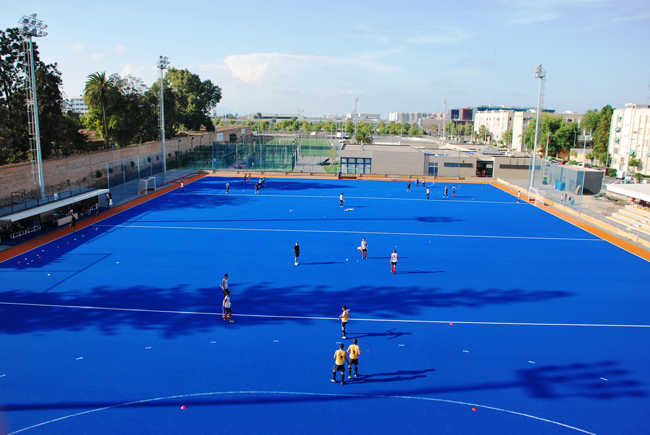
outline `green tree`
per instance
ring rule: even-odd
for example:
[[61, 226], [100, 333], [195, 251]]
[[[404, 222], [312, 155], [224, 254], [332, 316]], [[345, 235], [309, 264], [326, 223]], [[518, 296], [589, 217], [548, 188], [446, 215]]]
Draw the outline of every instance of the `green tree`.
[[354, 139], [355, 143], [362, 144], [372, 144], [373, 142], [373, 137], [368, 133], [364, 131], [359, 131], [354, 135]]
[[87, 78], [84, 90], [84, 102], [90, 107], [100, 107], [102, 114], [103, 135], [105, 143], [105, 148], [109, 149], [109, 140], [108, 127], [107, 108], [115, 102], [117, 92], [114, 86], [106, 76], [106, 71], [100, 73], [98, 72], [90, 74]]
[[354, 123], [350, 120], [348, 120], [345, 125], [345, 132], [349, 134], [350, 134], [354, 133], [355, 129], [355, 127]]
[[181, 115], [181, 124], [177, 127], [195, 131], [200, 130], [203, 126], [208, 131], [214, 131], [214, 127], [208, 113], [221, 101], [221, 88], [213, 83], [209, 80], [201, 81], [199, 76], [190, 72], [186, 69], [182, 70], [170, 68], [165, 75], [165, 80], [168, 81], [171, 88], [176, 97], [177, 110]]
[[596, 158], [601, 162], [605, 163], [606, 167], [608, 164], [608, 153], [610, 134], [611, 121], [613, 113], [613, 109], [610, 105], [606, 105], [601, 109], [600, 116], [600, 120], [597, 127], [594, 132], [593, 137], [594, 144], [593, 148]]
[[507, 130], [506, 131], [503, 136], [503, 140], [507, 147], [508, 145], [512, 146], [513, 133], [513, 129], [511, 128]]
[[377, 125], [376, 129], [377, 133], [381, 135], [385, 135], [386, 133], [386, 124], [382, 121], [380, 121]]
[[421, 136], [422, 134], [422, 130], [416, 125], [418, 124], [411, 124], [408, 134], [410, 136]]
[[[30, 159], [30, 150], [27, 117], [24, 74], [25, 61], [22, 46], [23, 39], [16, 28], [0, 31], [0, 164], [24, 162]], [[39, 57], [38, 45], [34, 42], [35, 85], [38, 103], [42, 158], [46, 159], [52, 154], [67, 154], [74, 149], [83, 149], [86, 144], [85, 137], [78, 132], [80, 125], [79, 115], [72, 113], [68, 114], [60, 89], [62, 85], [61, 76], [56, 64], [44, 64]]]
[[581, 126], [588, 131], [595, 132], [597, 128], [601, 118], [600, 112], [596, 109], [589, 109], [584, 115], [581, 121]]

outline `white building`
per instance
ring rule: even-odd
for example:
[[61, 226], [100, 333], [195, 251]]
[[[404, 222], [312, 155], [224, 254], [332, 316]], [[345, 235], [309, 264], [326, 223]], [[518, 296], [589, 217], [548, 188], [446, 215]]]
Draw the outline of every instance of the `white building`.
[[89, 113], [89, 108], [84, 102], [83, 97], [80, 96], [75, 98], [71, 98], [68, 102], [67, 109], [84, 115]]
[[513, 120], [515, 112], [508, 110], [499, 110], [495, 111], [476, 112], [474, 119], [474, 128], [475, 134], [478, 134], [480, 127], [483, 126], [492, 134], [493, 140], [500, 141], [507, 130], [513, 127]]
[[[650, 105], [646, 104], [637, 104], [629, 103], [625, 105], [625, 109], [616, 109], [613, 113], [611, 123], [609, 146], [609, 152], [612, 157], [612, 161], [611, 166], [617, 170], [620, 177], [622, 171], [625, 175], [640, 172], [645, 175], [650, 175], [648, 167], [650, 156]], [[641, 161], [641, 168], [629, 167], [629, 162], [633, 158]]]
[[[511, 144], [506, 144], [508, 148], [518, 151], [526, 151], [526, 144], [523, 143], [523, 133], [531, 122], [535, 122], [537, 115], [536, 110], [532, 109], [501, 109], [499, 110], [479, 111], [475, 112], [474, 119], [474, 131], [476, 135], [482, 125], [492, 134], [493, 140], [498, 141], [502, 140], [505, 133], [509, 128], [513, 131]], [[568, 123], [573, 122], [580, 124], [583, 115], [570, 112], [566, 112], [561, 114], [552, 112], [549, 115], [561, 115]]]
[[425, 112], [390, 112], [389, 117], [389, 121], [402, 122], [417, 123], [420, 119], [432, 117], [437, 114]]

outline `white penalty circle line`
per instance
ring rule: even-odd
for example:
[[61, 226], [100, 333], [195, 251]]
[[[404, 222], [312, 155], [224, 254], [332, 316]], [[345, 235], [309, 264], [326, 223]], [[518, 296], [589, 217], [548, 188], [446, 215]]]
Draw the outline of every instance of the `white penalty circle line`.
[[[371, 322], [412, 323], [435, 324], [444, 324], [449, 323], [475, 325], [495, 325], [518, 326], [560, 326], [583, 327], [601, 327], [624, 328], [650, 328], [650, 325], [618, 324], [611, 324], [547, 323], [521, 322], [500, 322], [478, 321], [436, 320], [383, 319], [361, 318], [351, 318], [349, 320]], [[28, 303], [10, 302], [0, 301], [0, 305], [27, 306], [51, 308], [60, 308], [115, 311], [192, 315], [222, 316], [221, 312], [200, 312], [146, 309], [110, 307], [83, 306], [71, 305]], [[261, 318], [284, 319], [325, 320], [340, 320], [335, 318], [312, 316], [295, 316], [248, 314], [238, 314], [235, 315], [240, 317]]]
[[367, 398], [406, 399], [428, 401], [469, 406], [516, 415], [556, 425], [591, 435], [597, 435], [592, 432], [552, 420], [520, 412], [489, 406], [466, 402], [434, 398], [411, 396], [375, 395], [319, 393], [303, 392], [261, 391], [231, 391], [227, 392], [218, 392], [196, 393], [155, 398], [129, 402], [81, 412], [61, 417], [34, 425], [7, 434], [12, 435], [52, 423], [74, 417], [115, 408], [140, 404], [150, 402], [165, 400], [217, 395], [236, 394], [256, 394], [301, 395], [311, 396]]
[[598, 238], [573, 238], [551, 237], [519, 236], [470, 235], [465, 235], [426, 233], [381, 232], [362, 231], [324, 230], [299, 229], [238, 228], [216, 227], [167, 226], [144, 225], [130, 224], [122, 224], [114, 225], [98, 224], [93, 226], [100, 227], [123, 228], [163, 229], [207, 230], [222, 231], [249, 231], [272, 232], [288, 232], [313, 233], [359, 234], [388, 235], [420, 236], [439, 237], [478, 238], [501, 239], [549, 240], [564, 241], [575, 241], [602, 242], [605, 240]]

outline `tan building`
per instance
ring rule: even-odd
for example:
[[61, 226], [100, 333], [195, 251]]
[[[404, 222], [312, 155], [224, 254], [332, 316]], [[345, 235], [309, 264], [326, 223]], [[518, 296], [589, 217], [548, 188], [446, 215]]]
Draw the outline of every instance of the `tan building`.
[[[612, 157], [611, 167], [617, 169], [617, 176], [621, 177], [639, 172], [645, 175], [650, 175], [649, 165], [650, 161], [650, 105], [627, 103], [624, 109], [617, 109], [613, 112], [610, 131], [609, 152]], [[640, 167], [631, 167], [629, 164], [632, 159], [640, 160]]]

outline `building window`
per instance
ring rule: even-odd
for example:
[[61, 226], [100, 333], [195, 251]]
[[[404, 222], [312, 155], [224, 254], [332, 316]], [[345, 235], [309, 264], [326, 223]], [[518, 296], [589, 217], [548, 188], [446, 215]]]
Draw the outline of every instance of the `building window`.
[[341, 172], [346, 173], [348, 169], [356, 169], [357, 174], [371, 174], [371, 158], [361, 158], [341, 157]]
[[438, 174], [438, 162], [429, 162], [428, 175], [431, 176], [437, 176]]

